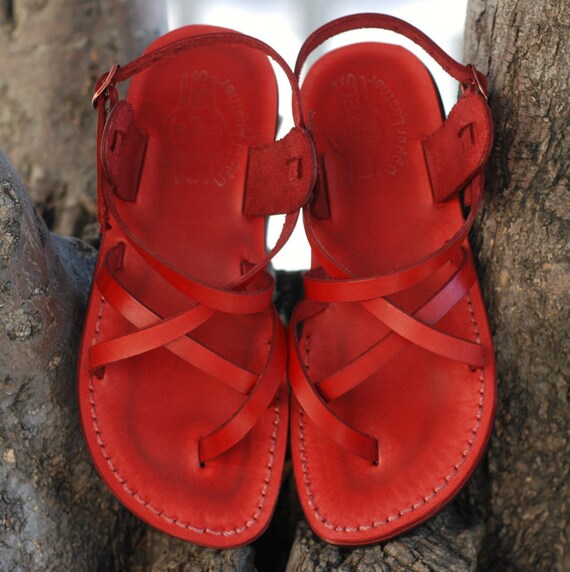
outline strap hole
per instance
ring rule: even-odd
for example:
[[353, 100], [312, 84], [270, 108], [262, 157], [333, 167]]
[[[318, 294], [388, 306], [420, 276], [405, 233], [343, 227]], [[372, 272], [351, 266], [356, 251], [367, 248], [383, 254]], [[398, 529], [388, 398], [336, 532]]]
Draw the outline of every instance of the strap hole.
[[102, 379], [104, 376], [105, 372], [105, 368], [104, 365], [93, 370], [92, 375], [98, 379]]
[[116, 130], [113, 134], [112, 143], [111, 141], [110, 149], [114, 154], [118, 154], [121, 144], [125, 135], [124, 133], [118, 130]]

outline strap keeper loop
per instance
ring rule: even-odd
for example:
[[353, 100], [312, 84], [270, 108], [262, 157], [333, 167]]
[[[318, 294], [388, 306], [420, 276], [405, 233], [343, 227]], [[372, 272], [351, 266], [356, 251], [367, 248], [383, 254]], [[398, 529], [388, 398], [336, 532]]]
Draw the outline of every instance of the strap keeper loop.
[[[478, 71], [474, 65], [470, 63], [466, 65], [471, 70], [473, 78], [473, 82], [468, 86], [474, 89], [475, 93], [481, 94], [487, 103], [488, 101], [488, 97], [486, 85], [486, 80], [484, 76]], [[466, 86], [462, 86], [465, 88]]]
[[94, 108], [97, 108], [99, 99], [102, 95], [106, 100], [110, 95], [111, 91], [115, 84], [114, 79], [117, 72], [120, 66], [116, 62], [107, 73], [102, 75], [96, 82], [96, 89], [94, 94], [92, 98], [92, 104]]

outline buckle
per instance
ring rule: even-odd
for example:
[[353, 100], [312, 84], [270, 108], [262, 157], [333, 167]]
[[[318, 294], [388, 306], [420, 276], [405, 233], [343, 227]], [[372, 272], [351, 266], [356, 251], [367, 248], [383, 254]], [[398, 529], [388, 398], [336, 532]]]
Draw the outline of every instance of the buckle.
[[481, 94], [488, 103], [488, 98], [487, 93], [483, 86], [479, 77], [479, 72], [473, 64], [466, 64], [471, 70], [473, 77], [474, 82], [473, 83], [475, 87], [477, 92]]
[[107, 73], [105, 76], [101, 76], [98, 81], [96, 85], [100, 83], [99, 87], [97, 87], [92, 99], [93, 108], [97, 108], [97, 103], [100, 96], [105, 94], [107, 90], [112, 83], [115, 75], [119, 68], [119, 64], [115, 63]]

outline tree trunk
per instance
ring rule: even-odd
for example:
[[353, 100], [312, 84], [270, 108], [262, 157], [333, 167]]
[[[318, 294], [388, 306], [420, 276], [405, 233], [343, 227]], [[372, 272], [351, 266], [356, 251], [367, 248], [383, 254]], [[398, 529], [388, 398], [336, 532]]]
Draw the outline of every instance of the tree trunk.
[[535, 2], [530, 0], [478, 0], [470, 3], [466, 37], [466, 61], [471, 61], [490, 77], [490, 100], [496, 127], [495, 147], [488, 174], [485, 205], [475, 232], [481, 278], [495, 339], [500, 391], [495, 433], [489, 452], [490, 501], [487, 534], [481, 559], [481, 569], [505, 572], [510, 570], [549, 571], [570, 570], [569, 531], [570, 468], [568, 388], [570, 373], [568, 317], [570, 277], [568, 251], [570, 208], [568, 189], [570, 170], [570, 68], [570, 3], [562, 1]]
[[147, 0], [112, 2], [102, 0], [0, 0], [0, 139], [3, 149], [17, 168], [49, 228], [66, 235], [81, 235], [85, 224], [96, 218], [94, 157], [96, 115], [89, 103], [94, 81], [115, 62], [128, 62], [139, 54], [151, 40], [167, 29], [164, 3]]
[[0, 249], [0, 376], [2, 391], [0, 402], [0, 510], [1, 514], [0, 563], [1, 570], [76, 570], [121, 569], [130, 551], [129, 546], [137, 537], [139, 524], [120, 507], [95, 473], [85, 450], [79, 420], [74, 375], [77, 348], [95, 254], [92, 249], [77, 239], [60, 238], [50, 234], [36, 212], [21, 183], [4, 156], [0, 153], [0, 226], [2, 230]]

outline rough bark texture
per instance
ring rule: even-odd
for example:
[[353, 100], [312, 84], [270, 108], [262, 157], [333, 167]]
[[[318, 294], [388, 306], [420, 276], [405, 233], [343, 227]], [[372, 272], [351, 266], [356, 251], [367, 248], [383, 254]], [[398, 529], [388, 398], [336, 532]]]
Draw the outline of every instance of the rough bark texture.
[[251, 546], [240, 549], [220, 550], [207, 549], [192, 545], [180, 540], [175, 540], [155, 530], [148, 532], [143, 542], [130, 563], [129, 571], [134, 572], [196, 572], [200, 571], [217, 572], [255, 572], [254, 558], [255, 552]]
[[95, 173], [92, 166], [95, 149], [94, 133], [96, 120], [89, 101], [95, 79], [115, 62], [126, 63], [138, 55], [154, 37], [165, 31], [166, 25], [164, 2], [147, 0], [122, 1], [96, 0], [1, 0], [0, 6], [0, 139], [2, 147], [19, 172], [49, 228], [63, 234], [80, 236], [86, 223], [96, 220]]
[[370, 572], [394, 572], [427, 571], [472, 572], [476, 570], [477, 554], [480, 548], [484, 533], [484, 528], [481, 524], [470, 527], [465, 527], [463, 520], [454, 509], [450, 508], [444, 511], [425, 525], [416, 529], [409, 534], [389, 542], [364, 548], [341, 548], [323, 543], [311, 532], [305, 522], [300, 523], [286, 572], [312, 572], [316, 570], [323, 570]]
[[490, 505], [487, 535], [481, 560], [481, 570], [512, 571], [570, 571], [569, 534], [570, 467], [568, 385], [570, 376], [569, 299], [570, 270], [568, 246], [570, 211], [569, 183], [570, 171], [570, 74], [568, 66], [570, 59], [570, 3], [557, 1], [537, 2], [526, 0], [471, 1], [467, 24], [466, 56], [490, 77], [490, 100], [496, 126], [496, 143], [487, 178], [486, 204], [478, 221], [475, 234], [482, 281], [495, 339], [500, 392], [495, 432], [489, 454]]
[[139, 526], [116, 502], [96, 475], [86, 452], [79, 422], [74, 375], [76, 354], [95, 251], [79, 240], [62, 238], [51, 235], [37, 214], [21, 183], [4, 156], [0, 152], [0, 226], [3, 230], [0, 245], [0, 425], [0, 566], [3, 571], [22, 570], [77, 570], [122, 569]]

